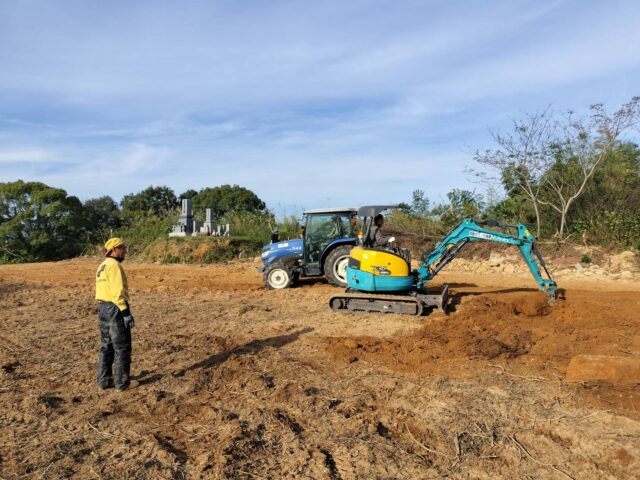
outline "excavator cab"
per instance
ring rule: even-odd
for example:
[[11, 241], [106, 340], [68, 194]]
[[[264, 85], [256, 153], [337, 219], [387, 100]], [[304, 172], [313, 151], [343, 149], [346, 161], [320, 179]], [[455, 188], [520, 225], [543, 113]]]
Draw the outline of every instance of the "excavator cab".
[[367, 292], [384, 291], [405, 291], [411, 289], [414, 279], [410, 272], [411, 268], [410, 252], [406, 249], [402, 251], [398, 248], [374, 246], [370, 236], [373, 225], [373, 220], [378, 214], [391, 209], [398, 208], [397, 205], [362, 206], [358, 211], [358, 216], [363, 218], [365, 231], [357, 246], [351, 250], [347, 269], [347, 283], [349, 288]]

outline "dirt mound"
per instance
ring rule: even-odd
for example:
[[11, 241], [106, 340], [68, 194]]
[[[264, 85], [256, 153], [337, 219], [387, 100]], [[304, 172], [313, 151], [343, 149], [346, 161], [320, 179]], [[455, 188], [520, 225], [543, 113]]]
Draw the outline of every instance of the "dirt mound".
[[[447, 315], [433, 314], [425, 320], [425, 325], [407, 335], [384, 338], [371, 336], [326, 338], [326, 348], [330, 353], [348, 363], [363, 361], [403, 373], [444, 375], [461, 378], [477, 375], [478, 368], [507, 368], [526, 371], [534, 368], [543, 375], [564, 376], [571, 357], [577, 354], [596, 353], [609, 355], [640, 350], [637, 336], [621, 336], [620, 332], [637, 323], [636, 307], [631, 298], [621, 294], [609, 293], [582, 295], [570, 291], [568, 300], [559, 300], [552, 306], [543, 293], [524, 289], [504, 289], [476, 294], [471, 287], [461, 287], [471, 291], [453, 292], [452, 311]], [[606, 404], [610, 402], [628, 408], [640, 397], [640, 391], [632, 390], [621, 396], [601, 385], [591, 385], [579, 392], [592, 402]]]
[[380, 362], [389, 368], [400, 372], [429, 373], [448, 368], [450, 373], [455, 374], [461, 370], [450, 364], [471, 359], [493, 359], [500, 358], [511, 359], [527, 354], [536, 343], [536, 335], [530, 330], [521, 327], [516, 333], [506, 324], [513, 321], [513, 315], [530, 317], [548, 315], [550, 311], [546, 297], [537, 291], [529, 294], [520, 294], [506, 301], [489, 298], [473, 298], [466, 302], [458, 314], [431, 320], [428, 325], [406, 337], [387, 339], [372, 337], [346, 338], [327, 338], [328, 349], [334, 354], [353, 362], [359, 360], [370, 362]]
[[[471, 298], [460, 310], [460, 315], [464, 318], [474, 317], [478, 315], [495, 317], [497, 319], [522, 315], [528, 317], [545, 316], [552, 312], [552, 306], [549, 298], [545, 293], [538, 291], [529, 291], [525, 293], [518, 293], [517, 288], [515, 292], [508, 295], [486, 296]], [[462, 297], [458, 296], [458, 300]]]
[[548, 315], [551, 311], [552, 307], [552, 303], [547, 295], [542, 292], [534, 292], [536, 293], [525, 295], [521, 295], [511, 299], [509, 304], [512, 312], [516, 315], [535, 316], [541, 316]]

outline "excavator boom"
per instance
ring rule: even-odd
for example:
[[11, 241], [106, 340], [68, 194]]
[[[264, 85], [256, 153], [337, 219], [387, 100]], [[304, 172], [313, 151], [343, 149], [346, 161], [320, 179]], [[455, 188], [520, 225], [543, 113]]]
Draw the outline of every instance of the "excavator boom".
[[[548, 294], [551, 298], [555, 299], [557, 285], [551, 278], [543, 259], [535, 243], [535, 239], [524, 225], [520, 224], [516, 225], [503, 224], [493, 220], [483, 221], [477, 221], [470, 219], [465, 219], [457, 226], [437, 245], [423, 256], [423, 262], [417, 271], [418, 275], [417, 288], [423, 288], [425, 284], [435, 277], [438, 272], [456, 256], [467, 243], [477, 241], [491, 241], [499, 243], [513, 245], [518, 248], [540, 289]], [[515, 230], [515, 236], [486, 228], [484, 226], [497, 227]], [[543, 269], [545, 276], [541, 274]]]

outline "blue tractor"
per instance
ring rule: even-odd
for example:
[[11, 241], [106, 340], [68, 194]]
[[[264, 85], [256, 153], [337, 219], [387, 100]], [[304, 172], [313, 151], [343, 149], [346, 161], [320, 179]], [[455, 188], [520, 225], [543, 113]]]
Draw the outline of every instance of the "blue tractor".
[[345, 289], [347, 285], [346, 272], [351, 248], [358, 243], [356, 228], [358, 221], [357, 208], [335, 208], [333, 209], [312, 209], [304, 212], [304, 224], [302, 238], [280, 241], [274, 238], [271, 243], [262, 248], [261, 256], [264, 266], [258, 270], [263, 273], [264, 284], [268, 289], [281, 289], [293, 286], [299, 278], [323, 276], [332, 284]]

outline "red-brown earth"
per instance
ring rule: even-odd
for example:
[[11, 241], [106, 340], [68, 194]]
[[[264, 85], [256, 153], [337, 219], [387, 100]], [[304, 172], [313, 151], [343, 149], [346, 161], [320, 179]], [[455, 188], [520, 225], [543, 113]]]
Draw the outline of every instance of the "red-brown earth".
[[291, 479], [494, 478], [635, 478], [640, 467], [640, 378], [617, 383], [593, 376], [571, 384], [565, 377], [572, 357], [588, 355], [640, 363], [640, 286], [636, 280], [560, 277], [567, 298], [549, 306], [526, 274], [443, 272], [434, 285], [449, 283], [453, 292], [450, 312], [420, 316], [338, 314], [328, 309], [327, 300], [336, 290], [323, 282], [304, 282], [300, 287], [283, 291], [266, 291], [251, 259], [213, 266], [162, 265], [126, 262], [135, 317], [133, 372], [141, 386], [123, 393], [99, 390], [94, 383], [99, 340], [93, 280], [98, 258], [54, 263], [0, 266], [0, 478], [168, 478]]

